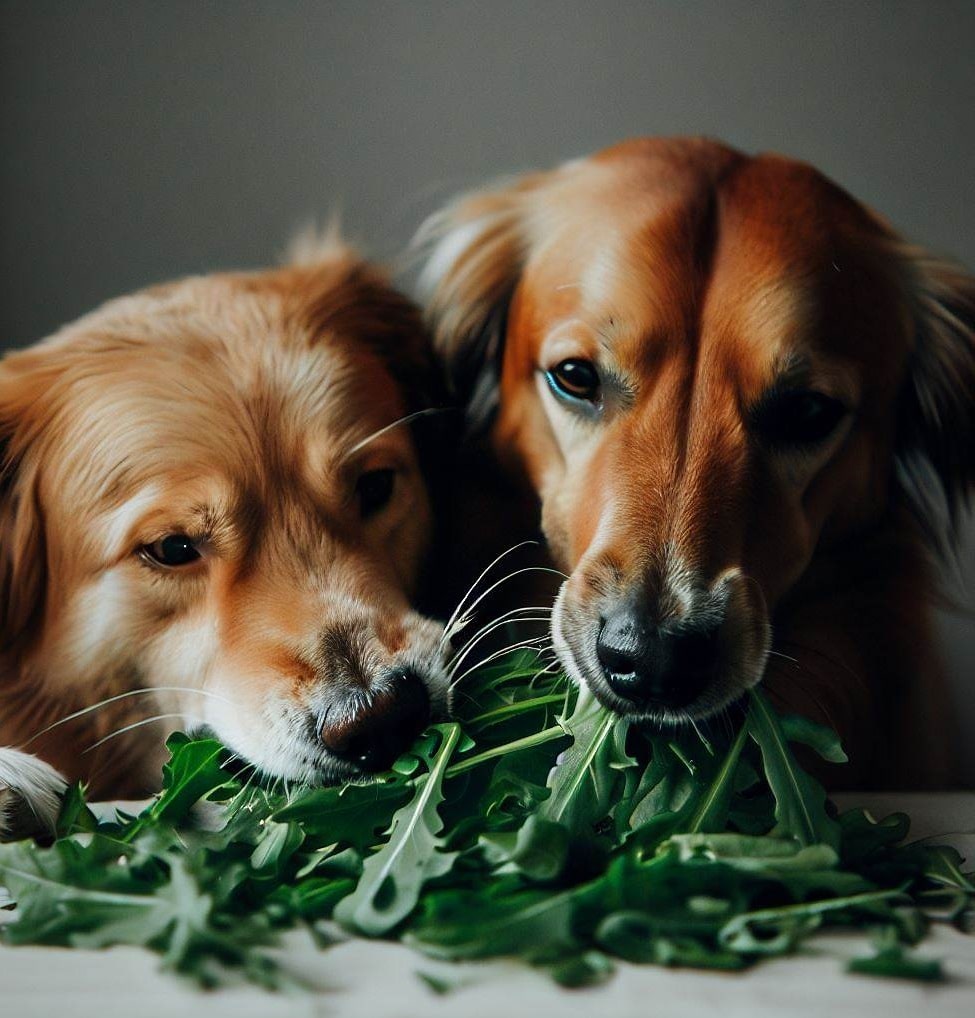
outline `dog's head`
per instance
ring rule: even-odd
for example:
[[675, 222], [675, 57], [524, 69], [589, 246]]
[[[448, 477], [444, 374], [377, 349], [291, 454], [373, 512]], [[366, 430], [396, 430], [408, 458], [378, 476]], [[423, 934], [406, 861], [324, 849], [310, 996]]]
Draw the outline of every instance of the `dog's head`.
[[615, 709], [661, 720], [708, 714], [760, 679], [768, 650], [770, 614], [805, 575], [817, 549], [847, 539], [888, 511], [898, 490], [917, 495], [933, 475], [953, 509], [975, 478], [975, 280], [905, 245], [874, 215], [807, 165], [774, 156], [750, 157], [706, 140], [638, 140], [496, 189], [465, 196], [433, 217], [420, 236], [431, 246], [423, 282], [437, 341], [476, 425], [490, 423], [493, 448], [540, 493], [544, 531], [557, 562], [571, 573], [557, 600], [552, 634], [566, 669]]
[[266, 272], [193, 278], [114, 301], [37, 346], [8, 356], [0, 366], [0, 426], [5, 462], [0, 499], [0, 634], [5, 674], [23, 676], [65, 706], [138, 687], [152, 687], [158, 709], [210, 727], [243, 758], [276, 777], [321, 780], [383, 767], [412, 740], [444, 697], [439, 627], [411, 608], [431, 531], [431, 506], [416, 437], [403, 418], [429, 406], [436, 373], [416, 308], [350, 252], [334, 243], [308, 262]]

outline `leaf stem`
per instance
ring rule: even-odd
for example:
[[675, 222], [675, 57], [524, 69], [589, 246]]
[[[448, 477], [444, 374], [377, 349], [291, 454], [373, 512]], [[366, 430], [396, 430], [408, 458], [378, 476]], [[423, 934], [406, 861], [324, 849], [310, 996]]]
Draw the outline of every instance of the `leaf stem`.
[[566, 737], [566, 732], [561, 726], [557, 725], [540, 732], [490, 749], [450, 766], [444, 774], [448, 779], [493, 759], [549, 742], [555, 739]]
[[[747, 719], [742, 725], [720, 768], [695, 809], [688, 826], [688, 833], [699, 833], [704, 827], [713, 825], [716, 813], [721, 812], [721, 808], [730, 790], [730, 784], [736, 772], [739, 759], [749, 733], [749, 725]], [[721, 816], [721, 825], [716, 825], [718, 830], [723, 827], [726, 814], [725, 810], [725, 816]]]
[[742, 913], [729, 920], [722, 929], [719, 935], [724, 940], [728, 931], [743, 928], [753, 923], [771, 922], [792, 917], [813, 916], [852, 907], [867, 906], [890, 900], [904, 895], [907, 888], [903, 885], [889, 890], [864, 892], [848, 896], [824, 899]]
[[46, 887], [70, 891], [70, 897], [129, 907], [155, 907], [158, 903], [158, 898], [151, 896], [100, 891], [95, 889], [81, 888], [74, 885], [44, 877], [3, 864], [0, 868], [1, 873]]
[[473, 718], [466, 722], [469, 725], [488, 725], [509, 715], [523, 713], [547, 705], [565, 702], [566, 697], [565, 693], [545, 695], [508, 704], [484, 713]]

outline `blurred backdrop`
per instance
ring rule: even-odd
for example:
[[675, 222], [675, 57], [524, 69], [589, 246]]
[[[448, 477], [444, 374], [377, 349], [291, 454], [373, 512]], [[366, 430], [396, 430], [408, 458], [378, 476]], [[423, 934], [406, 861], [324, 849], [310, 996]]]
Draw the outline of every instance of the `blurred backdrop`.
[[[222, 267], [258, 266], [276, 258], [295, 229], [338, 209], [352, 238], [381, 259], [396, 256], [424, 215], [452, 192], [504, 173], [551, 164], [636, 134], [710, 134], [750, 151], [776, 150], [809, 160], [881, 212], [906, 235], [975, 267], [975, 204], [970, 193], [975, 169], [975, 4], [970, 0], [793, 3], [663, 2], [368, 2], [252, 2], [0, 0], [0, 348], [27, 344], [113, 295], [162, 279]], [[967, 778], [975, 786], [975, 528], [969, 525], [959, 565], [946, 580], [962, 609], [940, 618], [958, 708], [966, 725]]]

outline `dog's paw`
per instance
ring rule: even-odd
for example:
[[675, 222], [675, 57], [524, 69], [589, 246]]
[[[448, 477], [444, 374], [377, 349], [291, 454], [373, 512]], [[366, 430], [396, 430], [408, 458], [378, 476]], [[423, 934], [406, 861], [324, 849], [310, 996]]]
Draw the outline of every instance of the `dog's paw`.
[[35, 757], [13, 749], [1, 748], [0, 753], [0, 841], [11, 841], [26, 837], [53, 833], [67, 782], [57, 770]]

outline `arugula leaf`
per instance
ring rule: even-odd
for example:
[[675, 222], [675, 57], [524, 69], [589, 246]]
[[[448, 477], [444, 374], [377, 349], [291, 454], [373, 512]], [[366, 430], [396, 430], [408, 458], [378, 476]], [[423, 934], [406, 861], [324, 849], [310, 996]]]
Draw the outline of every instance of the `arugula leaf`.
[[869, 891], [858, 894], [753, 911], [741, 914], [729, 920], [722, 928], [719, 937], [722, 944], [733, 950], [749, 954], [777, 954], [793, 948], [800, 936], [818, 927], [830, 912], [862, 911], [890, 915], [889, 904], [903, 897], [903, 890], [898, 888], [893, 890]]
[[798, 715], [786, 715], [780, 717], [780, 724], [787, 740], [792, 743], [800, 743], [812, 748], [824, 761], [840, 764], [847, 762], [848, 758], [840, 743], [839, 736], [833, 731], [825, 726]]
[[864, 810], [853, 809], [844, 813], [838, 818], [841, 834], [842, 851], [841, 857], [845, 865], [861, 865], [887, 851], [890, 847], [903, 841], [907, 836], [910, 826], [909, 818], [904, 813], [896, 813], [877, 821]]
[[740, 954], [717, 947], [705, 940], [687, 936], [660, 935], [658, 928], [647, 914], [633, 911], [621, 911], [610, 914], [600, 924], [595, 935], [596, 941], [615, 956], [635, 964], [687, 965], [695, 967], [728, 970], [740, 969], [747, 964], [746, 959]]
[[412, 791], [408, 782], [394, 778], [338, 787], [305, 789], [273, 813], [273, 819], [278, 822], [296, 822], [308, 834], [326, 838], [328, 842], [347, 844], [363, 852], [377, 843], [380, 829], [388, 826], [392, 813], [409, 799]]
[[567, 862], [570, 834], [562, 825], [546, 820], [537, 813], [528, 817], [525, 823], [516, 831], [481, 834], [480, 841], [487, 860], [495, 865], [498, 873], [519, 872], [536, 881], [552, 881], [561, 874]]
[[722, 831], [726, 825], [730, 801], [733, 792], [739, 760], [748, 734], [748, 726], [743, 724], [724, 759], [718, 767], [709, 785], [700, 797], [695, 805], [687, 826], [687, 832], [691, 834], [699, 832]]
[[926, 982], [941, 982], [945, 977], [941, 962], [936, 959], [924, 959], [915, 957], [901, 947], [893, 949], [881, 951], [871, 957], [855, 958], [850, 960], [847, 966], [848, 971], [856, 973], [889, 978], [898, 978]]
[[596, 825], [609, 816], [615, 803], [621, 772], [636, 767], [636, 760], [628, 754], [626, 748], [628, 722], [602, 707], [589, 690], [580, 690], [574, 711], [560, 720], [560, 724], [573, 739], [572, 745], [561, 754], [550, 774], [547, 784], [552, 794], [540, 805], [537, 815], [543, 820], [562, 825], [573, 835], [590, 834]]
[[752, 693], [746, 720], [725, 747], [694, 730], [654, 732], [633, 727], [557, 676], [537, 672], [537, 657], [528, 654], [475, 671], [465, 681], [460, 722], [431, 727], [385, 776], [341, 787], [283, 792], [225, 769], [226, 751], [214, 740], [173, 736], [160, 797], [138, 816], [99, 821], [86, 805], [80, 785], [68, 790], [53, 845], [0, 845], [0, 877], [16, 902], [15, 921], [0, 928], [5, 942], [98, 946], [127, 942], [158, 952], [166, 966], [207, 986], [223, 982], [231, 969], [266, 987], [288, 987], [290, 978], [265, 951], [282, 929], [304, 922], [322, 948], [336, 941], [331, 916], [361, 936], [397, 936], [422, 952], [448, 960], [508, 955], [539, 967], [564, 986], [593, 985], [611, 977], [615, 960], [733, 970], [793, 950], [824, 925], [880, 931], [875, 956], [854, 960], [852, 971], [925, 980], [941, 972], [937, 965], [904, 952], [923, 937], [933, 917], [964, 923], [975, 897], [975, 886], [958, 853], [941, 845], [904, 844], [909, 824], [902, 814], [876, 820], [860, 809], [830, 817], [823, 789], [798, 766], [789, 742], [808, 746], [833, 763], [843, 758], [834, 734], [801, 718], [778, 718], [760, 692]]
[[850, 959], [846, 970], [856, 973], [887, 978], [897, 978], [925, 982], [939, 982], [944, 980], [945, 976], [941, 963], [935, 959], [920, 958], [911, 953], [899, 940], [895, 929], [891, 926], [883, 927], [875, 939], [875, 952], [872, 956]]
[[417, 918], [403, 937], [405, 942], [419, 946], [432, 956], [454, 960], [512, 955], [531, 960], [571, 950], [574, 944], [573, 920], [582, 902], [594, 894], [590, 884], [568, 890], [558, 891], [499, 888], [485, 892], [466, 890], [435, 891], [427, 895]]
[[802, 847], [793, 840], [765, 836], [760, 837], [730, 833], [708, 834], [690, 832], [672, 835], [661, 847], [660, 852], [674, 846], [680, 859], [687, 862], [704, 859], [720, 861], [737, 868], [754, 872], [769, 872], [779, 874], [787, 870], [827, 870], [835, 866], [838, 860], [837, 853], [824, 843]]
[[73, 833], [85, 831], [91, 832], [97, 829], [98, 823], [97, 819], [87, 805], [85, 799], [85, 788], [80, 782], [69, 786], [64, 794], [58, 818], [56, 824], [56, 834], [58, 838], [63, 838]]
[[213, 739], [190, 741], [184, 734], [178, 733], [169, 738], [167, 745], [172, 757], [163, 768], [162, 794], [148, 810], [148, 814], [151, 819], [173, 824], [186, 819], [191, 808], [207, 795], [229, 784], [230, 778], [220, 765], [226, 752], [222, 744]]
[[425, 882], [448, 873], [458, 853], [442, 851], [444, 841], [439, 835], [443, 825], [437, 810], [443, 797], [442, 786], [446, 766], [461, 737], [459, 724], [437, 726], [443, 737], [443, 742], [428, 774], [417, 780], [414, 798], [394, 814], [387, 843], [365, 861], [362, 877], [353, 892], [336, 906], [334, 916], [342, 925], [374, 937], [387, 932], [413, 911]]
[[283, 871], [283, 866], [294, 854], [304, 840], [305, 835], [298, 824], [272, 821], [266, 823], [265, 835], [257, 845], [250, 858], [250, 862], [255, 870], [271, 870], [279, 874]]
[[838, 851], [840, 840], [840, 826], [825, 813], [825, 792], [813, 778], [801, 769], [789, 747], [786, 731], [765, 696], [756, 689], [749, 691], [750, 709], [747, 724], [749, 732], [761, 750], [768, 782], [775, 797], [776, 834], [795, 837], [802, 846], [823, 843]]
[[566, 988], [573, 989], [598, 985], [607, 981], [614, 973], [615, 967], [611, 959], [599, 951], [588, 950], [560, 960], [549, 966], [549, 972], [555, 982]]
[[929, 881], [942, 887], [963, 891], [967, 894], [975, 894], [975, 883], [973, 883], [973, 874], [964, 874], [961, 869], [962, 858], [959, 852], [950, 846], [935, 845], [911, 846], [911, 848], [917, 850], [924, 861], [923, 875]]
[[645, 833], [648, 826], [659, 826], [660, 818], [666, 816], [678, 816], [692, 796], [694, 789], [692, 781], [683, 767], [678, 770], [675, 766], [676, 759], [667, 741], [659, 738], [652, 742], [652, 757], [631, 796], [622, 799], [614, 811], [618, 821], [626, 820], [625, 828], [618, 822], [617, 829], [620, 837], [624, 839], [637, 831]]

